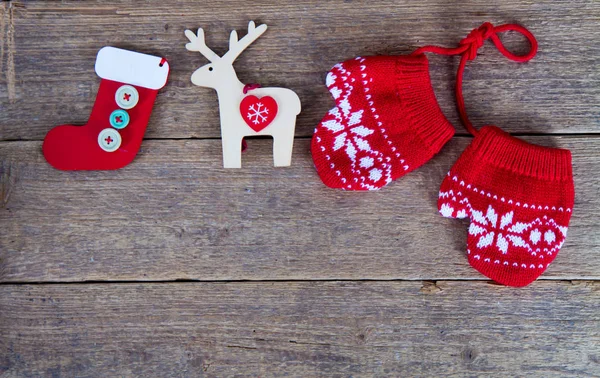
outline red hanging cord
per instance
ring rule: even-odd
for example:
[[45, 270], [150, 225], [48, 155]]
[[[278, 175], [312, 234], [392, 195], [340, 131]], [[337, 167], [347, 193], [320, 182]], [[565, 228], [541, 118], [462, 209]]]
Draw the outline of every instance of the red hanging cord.
[[246, 94], [250, 91], [256, 89], [261, 88], [261, 86], [260, 84], [256, 84], [252, 83], [254, 84], [246, 84], [243, 89], [243, 93]]
[[[495, 27], [490, 22], [486, 22], [478, 28], [471, 31], [466, 38], [461, 40], [458, 47], [454, 48], [448, 48], [430, 45], [422, 47], [414, 51], [411, 55], [415, 55], [430, 52], [443, 55], [461, 55], [461, 58], [457, 73], [456, 86], [457, 107], [461, 118], [466, 129], [474, 136], [478, 133], [468, 118], [465, 108], [462, 90], [463, 77], [465, 68], [467, 62], [476, 58], [478, 49], [482, 46], [487, 39], [491, 39], [498, 50], [506, 57], [511, 60], [518, 62], [526, 62], [533, 58], [537, 52], [538, 45], [537, 41], [532, 33], [524, 27], [516, 24], [506, 24]], [[515, 31], [524, 35], [531, 45], [530, 51], [524, 55], [516, 55], [507, 50], [498, 36], [498, 32]]]

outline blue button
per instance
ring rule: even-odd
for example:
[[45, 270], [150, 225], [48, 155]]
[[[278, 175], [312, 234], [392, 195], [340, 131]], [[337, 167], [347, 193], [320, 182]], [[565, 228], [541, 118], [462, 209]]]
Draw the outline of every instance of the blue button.
[[126, 127], [129, 123], [130, 119], [129, 115], [125, 110], [120, 109], [113, 111], [110, 115], [110, 125], [117, 129], [122, 129]]

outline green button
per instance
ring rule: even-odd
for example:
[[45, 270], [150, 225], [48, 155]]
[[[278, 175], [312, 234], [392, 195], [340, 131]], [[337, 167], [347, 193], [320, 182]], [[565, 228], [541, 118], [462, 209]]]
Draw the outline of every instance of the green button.
[[130, 120], [129, 115], [125, 110], [120, 109], [112, 112], [110, 116], [110, 125], [117, 129], [122, 129], [126, 127], [129, 123]]

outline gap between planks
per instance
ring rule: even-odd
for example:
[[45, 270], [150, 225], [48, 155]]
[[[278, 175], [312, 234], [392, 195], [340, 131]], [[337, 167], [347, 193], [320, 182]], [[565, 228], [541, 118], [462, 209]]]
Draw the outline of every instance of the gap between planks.
[[[566, 137], [589, 138], [600, 137], [600, 132], [596, 133], [521, 133], [510, 133], [511, 136], [528, 138], [526, 137]], [[223, 138], [217, 137], [176, 137], [162, 138], [153, 137], [142, 139], [145, 141], [209, 141], [221, 140]], [[6, 139], [0, 140], [0, 143], [21, 142], [43, 142], [43, 139], [29, 139], [16, 138], [12, 139]], [[470, 134], [457, 132], [453, 137], [470, 138], [474, 137]], [[301, 135], [303, 136], [295, 136], [293, 140], [308, 140], [312, 139], [312, 136]], [[269, 136], [258, 136], [249, 138], [255, 140], [265, 139], [268, 140], [273, 138]], [[85, 125], [79, 125], [82, 127]]]
[[[208, 284], [215, 284], [219, 283], [223, 284], [290, 283], [357, 282], [371, 282], [375, 283], [390, 282], [421, 282], [425, 284], [435, 285], [439, 282], [460, 282], [479, 283], [500, 286], [505, 286], [488, 279], [480, 278], [454, 278], [432, 279], [424, 279], [420, 278], [410, 279], [342, 279], [331, 278], [333, 279], [251, 279], [229, 280], [211, 280], [189, 279], [151, 280], [93, 280], [71, 281], [18, 281], [0, 282], [0, 286], [23, 285], [111, 285], [142, 284], [185, 284], [189, 283]], [[557, 283], [600, 282], [598, 278], [579, 277], [570, 279], [562, 277], [549, 277], [545, 278], [541, 277], [534, 281], [533, 286], [537, 282], [543, 281]]]

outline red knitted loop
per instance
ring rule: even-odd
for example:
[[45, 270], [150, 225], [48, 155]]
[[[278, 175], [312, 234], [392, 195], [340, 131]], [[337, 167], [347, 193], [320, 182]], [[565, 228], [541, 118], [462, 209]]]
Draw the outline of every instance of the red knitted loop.
[[[460, 116], [466, 129], [473, 135], [477, 135], [478, 131], [474, 128], [467, 115], [465, 108], [462, 90], [462, 86], [464, 71], [467, 61], [476, 59], [478, 49], [482, 46], [487, 39], [491, 39], [498, 50], [506, 57], [511, 60], [519, 62], [525, 62], [530, 60], [536, 55], [538, 46], [537, 40], [531, 32], [524, 27], [516, 24], [507, 24], [494, 27], [490, 22], [486, 22], [478, 28], [471, 31], [466, 38], [460, 41], [459, 46], [455, 48], [448, 48], [437, 46], [424, 46], [411, 53], [414, 55], [430, 52], [443, 55], [462, 55], [457, 74], [456, 87], [457, 105]], [[514, 31], [521, 33], [529, 41], [531, 48], [527, 54], [523, 55], [516, 55], [510, 52], [503, 44], [498, 35], [499, 32]]]

